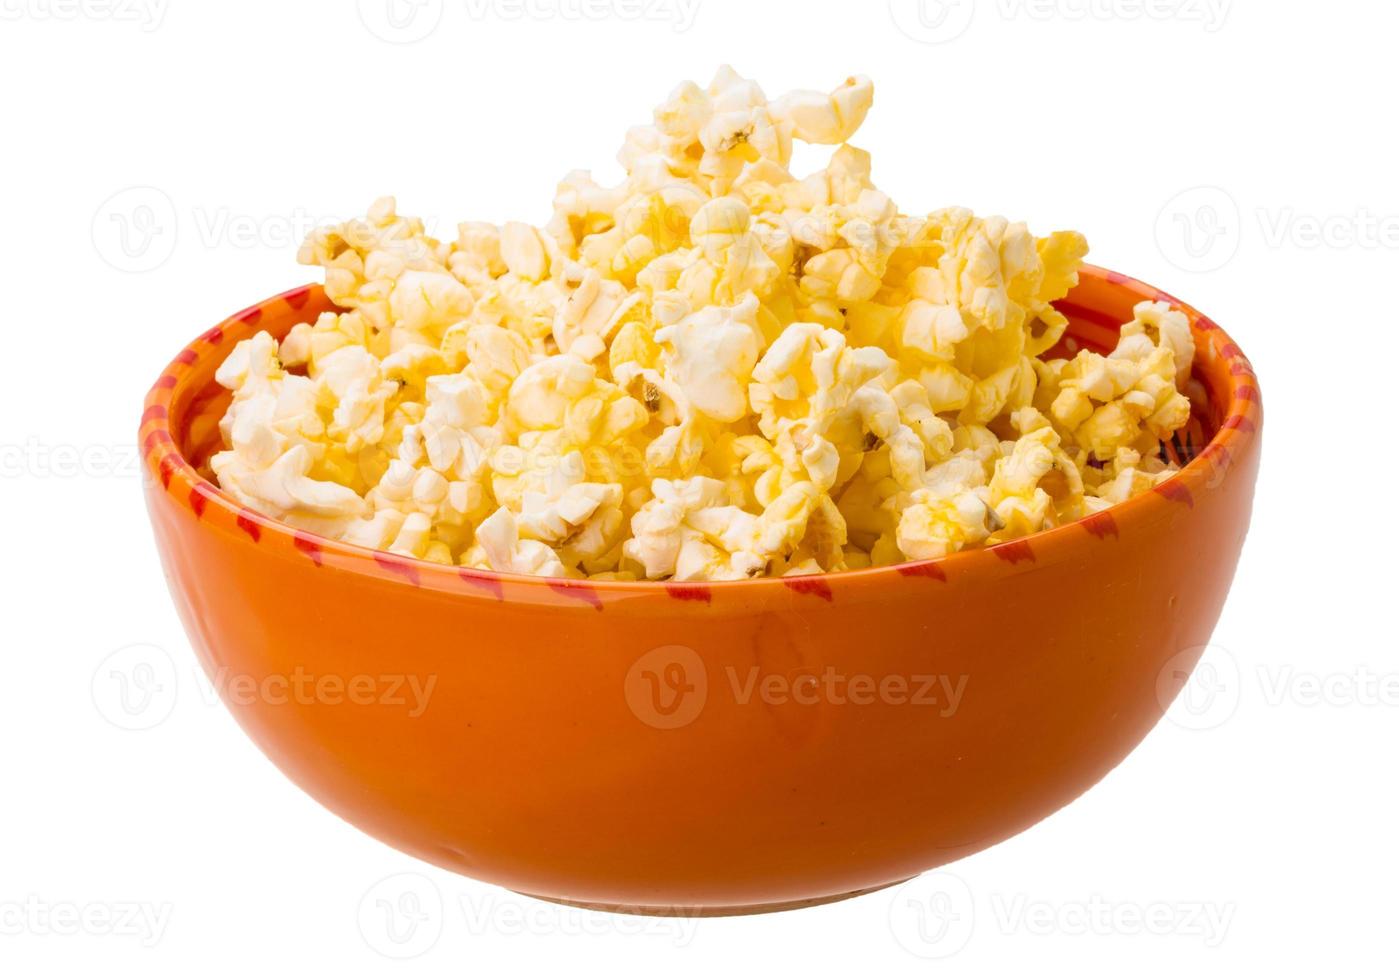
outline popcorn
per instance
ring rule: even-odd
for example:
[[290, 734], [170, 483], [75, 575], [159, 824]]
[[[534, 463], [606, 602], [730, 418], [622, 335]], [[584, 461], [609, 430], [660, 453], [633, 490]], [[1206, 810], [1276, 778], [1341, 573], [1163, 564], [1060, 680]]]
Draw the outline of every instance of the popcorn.
[[681, 481], [655, 480], [651, 498], [632, 519], [633, 537], [623, 545], [625, 554], [640, 564], [648, 578], [672, 577], [678, 580], [728, 580], [750, 578], [762, 573], [772, 560], [793, 550], [804, 533], [816, 490], [809, 484], [799, 484], [782, 493], [757, 516], [731, 504], [724, 483], [704, 476]]
[[596, 372], [592, 365], [572, 355], [562, 354], [535, 362], [520, 373], [510, 387], [506, 408], [507, 418], [517, 430], [559, 428], [564, 424], [570, 407], [595, 388]]
[[1150, 489], [1171, 476], [1174, 470], [1156, 456], [1143, 457], [1132, 449], [1121, 449], [1099, 472], [1090, 468], [1085, 473], [1085, 483], [1095, 484], [1095, 496], [1086, 498], [1091, 506], [1097, 500], [1104, 506], [1122, 502], [1132, 496]]
[[362, 516], [366, 509], [364, 502], [353, 490], [331, 482], [312, 479], [308, 475], [312, 462], [310, 450], [303, 444], [288, 449], [265, 467], [255, 467], [236, 451], [219, 452], [210, 461], [220, 485], [240, 502], [272, 517], [330, 536], [342, 533], [351, 518]]
[[564, 577], [568, 571], [554, 551], [542, 542], [521, 538], [515, 516], [506, 508], [500, 508], [479, 525], [476, 532], [476, 543], [467, 554], [463, 565], [496, 571], [556, 577]]
[[829, 95], [817, 92], [801, 91], [790, 93], [772, 103], [772, 112], [775, 117], [789, 122], [794, 137], [804, 142], [818, 144], [843, 144], [862, 123], [872, 103], [873, 97], [873, 85], [867, 77], [857, 76], [849, 79]]
[[1047, 409], [1053, 421], [1070, 432], [1074, 441], [1100, 460], [1110, 459], [1119, 448], [1130, 447], [1151, 452], [1154, 445], [1184, 425], [1190, 417], [1189, 401], [1175, 386], [1174, 352], [1167, 346], [1152, 346], [1141, 358], [1133, 358], [1134, 344], [1108, 358], [1087, 350], [1079, 352], [1073, 360], [1042, 363], [1040, 384], [1045, 396], [1058, 389]]
[[669, 355], [664, 359], [665, 369], [693, 408], [718, 422], [735, 423], [747, 413], [746, 387], [761, 350], [762, 338], [756, 324], [757, 300], [750, 292], [737, 306], [705, 308], [655, 332], [654, 341], [669, 347]]
[[[374, 329], [385, 332], [396, 326], [391, 295], [399, 288], [398, 281], [408, 270], [434, 272], [445, 269], [444, 260], [451, 250], [427, 235], [421, 219], [398, 217], [394, 197], [376, 199], [365, 217], [311, 232], [298, 254], [300, 263], [324, 266], [326, 295], [338, 305], [359, 311]], [[401, 311], [413, 308], [414, 280], [410, 278], [396, 308]], [[443, 290], [445, 283], [438, 282], [422, 288]]]
[[[326, 294], [340, 309], [294, 326], [279, 345], [265, 332], [237, 345], [215, 375], [233, 394], [211, 467], [221, 486], [248, 508], [355, 545], [448, 564], [530, 575], [609, 580], [714, 580], [840, 572], [997, 544], [1083, 517], [1157, 485], [1175, 470], [1158, 455], [1159, 444], [1190, 419], [1185, 389], [1196, 349], [1187, 318], [1164, 302], [1139, 303], [1113, 349], [1056, 356], [1068, 320], [1053, 307], [1074, 285], [1087, 245], [1075, 231], [1035, 238], [1025, 225], [956, 208], [906, 216], [873, 184], [870, 154], [848, 144], [874, 101], [870, 79], [854, 75], [830, 92], [796, 91], [770, 101], [757, 84], [724, 67], [706, 88], [686, 82], [626, 137], [618, 157], [627, 175], [614, 187], [574, 170], [559, 183], [545, 224], [462, 222], [451, 241], [438, 241], [386, 196], [363, 217], [312, 232], [297, 257], [324, 270]], [[825, 169], [800, 177], [790, 171], [794, 141], [834, 147]]]
[[362, 347], [348, 346], [334, 352], [322, 360], [316, 379], [318, 399], [330, 409], [331, 417], [326, 431], [329, 437], [343, 443], [352, 452], [364, 447], [376, 446], [384, 436], [386, 410], [390, 397], [397, 392], [399, 386], [384, 379], [379, 359]]
[[545, 278], [549, 267], [548, 254], [544, 240], [539, 232], [530, 226], [519, 222], [508, 222], [502, 229], [500, 239], [500, 257], [511, 274], [528, 281], [539, 282]]
[[1164, 302], [1143, 301], [1134, 307], [1134, 319], [1122, 326], [1119, 342], [1111, 357], [1140, 360], [1150, 355], [1154, 347], [1171, 350], [1175, 367], [1175, 387], [1182, 388], [1189, 377], [1195, 350], [1194, 341], [1186, 318], [1182, 312], [1173, 310]]
[[921, 488], [913, 493], [911, 505], [903, 510], [898, 522], [897, 543], [899, 550], [910, 559], [939, 558], [969, 545], [979, 544], [988, 538], [987, 518], [989, 510], [982, 496], [970, 490], [949, 494]]
[[472, 310], [473, 298], [469, 290], [448, 271], [406, 270], [398, 276], [389, 295], [389, 309], [398, 337], [392, 348], [396, 350], [405, 342], [407, 337], [415, 335], [430, 343], [439, 342], [443, 331], [452, 324], [462, 319]]

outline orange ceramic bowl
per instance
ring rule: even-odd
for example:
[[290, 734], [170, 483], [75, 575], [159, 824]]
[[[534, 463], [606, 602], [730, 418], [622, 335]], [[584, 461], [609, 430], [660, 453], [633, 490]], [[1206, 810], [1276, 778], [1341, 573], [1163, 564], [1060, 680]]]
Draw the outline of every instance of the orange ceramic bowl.
[[172, 361], [149, 392], [141, 422], [149, 511], [170, 589], [197, 654], [245, 731], [288, 776], [338, 815], [393, 846], [447, 869], [533, 895], [592, 906], [707, 914], [793, 907], [872, 890], [968, 855], [1025, 829], [1082, 793], [1123, 758], [1159, 719], [1215, 626], [1246, 534], [1260, 450], [1260, 388], [1241, 350], [1210, 319], [1131, 278], [1090, 267], [1060, 308], [1072, 321], [1069, 343], [1108, 346], [1138, 300], [1166, 298], [1188, 312], [1198, 345], [1194, 459], [1164, 485], [1094, 517], [1006, 544], [937, 560], [822, 576], [713, 584], [591, 583], [485, 573], [405, 559], [306, 534], [243, 508], [211, 483], [206, 465], [228, 397], [212, 375], [236, 342], [261, 329], [277, 335], [331, 307], [318, 286], [302, 287], [255, 305], [200, 336]]

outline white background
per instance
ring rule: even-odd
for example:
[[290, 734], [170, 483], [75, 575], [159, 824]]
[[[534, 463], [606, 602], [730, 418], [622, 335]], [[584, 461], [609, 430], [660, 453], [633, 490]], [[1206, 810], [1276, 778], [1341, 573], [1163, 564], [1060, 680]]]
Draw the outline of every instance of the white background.
[[[395, 32], [381, 0], [351, 3], [0, 0], [3, 389], [6, 639], [0, 711], [4, 785], [0, 846], [0, 973], [6, 976], [403, 975], [713, 976], [717, 973], [999, 977], [1029, 974], [1229, 977], [1269, 967], [1375, 976], [1392, 960], [1397, 859], [1394, 757], [1399, 681], [1393, 634], [1395, 284], [1399, 279], [1393, 4], [1202, 0], [997, 0], [917, 2], [644, 2], [533, 2], [520, 17], [508, 0], [429, 0]], [[134, 443], [142, 395], [163, 364], [196, 334], [247, 303], [312, 278], [292, 257], [311, 222], [355, 213], [386, 191], [448, 236], [457, 219], [545, 221], [555, 180], [577, 166], [614, 180], [621, 135], [684, 77], [704, 82], [722, 61], [760, 80], [768, 92], [832, 87], [857, 70], [875, 77], [877, 102], [856, 143], [874, 152], [876, 181], [908, 212], [956, 203], [1087, 234], [1094, 261], [1165, 288], [1214, 316], [1254, 360], [1267, 404], [1266, 452], [1251, 532], [1229, 603], [1191, 694], [1127, 761], [1079, 801], [1017, 838], [897, 890], [811, 910], [741, 919], [667, 922], [568, 911], [448, 874], [389, 850], [336, 819], [283, 778], [252, 746], [202, 683], [162, 581], [140, 497]], [[385, 933], [379, 899], [399, 903], [407, 888], [426, 916], [402, 945]], [[918, 931], [917, 902], [946, 932]], [[120, 678], [149, 701], [120, 701]]]

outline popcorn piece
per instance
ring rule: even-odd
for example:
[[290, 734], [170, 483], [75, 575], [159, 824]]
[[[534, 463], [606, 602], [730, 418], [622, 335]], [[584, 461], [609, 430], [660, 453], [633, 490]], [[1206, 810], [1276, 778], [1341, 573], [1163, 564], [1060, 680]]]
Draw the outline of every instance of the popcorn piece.
[[[375, 201], [365, 217], [311, 232], [298, 254], [299, 263], [324, 266], [326, 295], [338, 305], [359, 311], [374, 330], [387, 331], [394, 322], [394, 309], [390, 299], [398, 280], [408, 270], [433, 272], [442, 270], [450, 249], [426, 234], [423, 222], [416, 218], [404, 218], [397, 215], [395, 200], [390, 196]], [[408, 307], [406, 296], [399, 304], [400, 311]]]
[[[746, 519], [751, 527], [752, 517], [728, 503], [726, 489], [720, 481], [702, 477], [681, 481], [656, 480], [652, 486], [653, 497], [632, 519], [632, 537], [624, 545], [624, 553], [643, 567], [649, 579], [672, 577], [681, 580], [704, 579], [744, 579], [760, 574], [767, 562], [758, 554], [740, 549], [726, 550], [717, 538], [732, 529], [722, 525], [728, 519]], [[706, 535], [703, 527], [708, 527], [712, 535]]]
[[[403, 334], [411, 334], [432, 342], [439, 342], [444, 329], [470, 314], [473, 303], [471, 292], [448, 271], [406, 270], [397, 277], [389, 294], [390, 315], [395, 326]], [[395, 345], [395, 349], [408, 341], [400, 339]]]
[[474, 567], [504, 572], [565, 578], [567, 570], [554, 551], [541, 541], [521, 539], [515, 516], [508, 510], [501, 507], [476, 529], [476, 544], [464, 564]]
[[1189, 377], [1195, 351], [1195, 346], [1187, 318], [1179, 311], [1173, 310], [1164, 302], [1142, 301], [1133, 308], [1134, 319], [1122, 326], [1119, 342], [1111, 357], [1140, 361], [1149, 356], [1153, 348], [1164, 348], [1172, 352], [1175, 369], [1174, 383], [1177, 389], [1182, 388]]
[[900, 515], [897, 533], [897, 546], [905, 557], [916, 560], [943, 557], [965, 547], [982, 543], [989, 535], [987, 520], [989, 509], [981, 495], [969, 490], [947, 495], [930, 490], [914, 491], [911, 503]]
[[1048, 406], [1049, 416], [1068, 431], [1074, 443], [1088, 450], [1098, 460], [1110, 459], [1120, 447], [1142, 447], [1165, 438], [1188, 422], [1190, 411], [1188, 399], [1175, 388], [1174, 352], [1166, 347], [1153, 347], [1139, 360], [1131, 359], [1128, 350], [1107, 358], [1085, 349], [1068, 362], [1051, 362], [1041, 368], [1046, 396], [1058, 388]]
[[525, 489], [520, 498], [519, 532], [521, 536], [547, 543], [572, 567], [580, 565], [589, 570], [604, 570], [615, 564], [617, 557], [613, 552], [620, 546], [624, 520], [622, 505], [624, 493], [621, 484], [587, 482], [582, 478], [586, 468], [581, 452], [575, 451], [564, 456], [557, 467], [547, 473], [541, 489]]
[[508, 222], [502, 229], [500, 244], [500, 256], [508, 271], [521, 279], [536, 282], [543, 280], [548, 272], [549, 265], [546, 245], [540, 233], [530, 226], [519, 222]]
[[[685, 82], [626, 136], [618, 156], [627, 174], [613, 187], [575, 170], [558, 184], [546, 224], [462, 222], [449, 242], [430, 237], [423, 220], [399, 215], [393, 197], [376, 200], [365, 216], [312, 232], [297, 259], [324, 269], [326, 295], [340, 308], [293, 327], [279, 346], [266, 332], [236, 345], [215, 376], [234, 395], [220, 426], [226, 448], [210, 461], [220, 485], [250, 508], [350, 543], [427, 560], [519, 573], [616, 581], [729, 579], [844, 571], [998, 543], [1079, 518], [1155, 486], [1174, 472], [1157, 450], [1190, 416], [1185, 394], [1195, 347], [1188, 319], [1165, 303], [1140, 302], [1112, 352], [1050, 358], [1068, 323], [1052, 305], [1074, 287], [1087, 244], [1075, 231], [1036, 237], [1023, 224], [952, 208], [909, 217], [873, 184], [871, 154], [848, 144], [873, 104], [872, 82], [854, 75], [830, 92], [795, 91], [771, 100], [756, 83], [722, 67], [706, 87]], [[803, 176], [791, 173], [794, 141], [834, 147], [824, 168]]]
[[855, 76], [848, 79], [830, 95], [806, 91], [793, 92], [772, 103], [772, 115], [790, 125], [794, 137], [808, 143], [827, 144], [839, 144], [847, 141], [863, 121], [873, 101], [873, 85], [866, 76]]
[[350, 489], [333, 483], [311, 479], [308, 474], [313, 459], [306, 445], [292, 447], [263, 469], [252, 466], [236, 451], [226, 451], [213, 455], [210, 464], [221, 486], [243, 504], [279, 520], [319, 533], [334, 536], [347, 529], [349, 519], [364, 516], [367, 509], [364, 501]]
[[655, 341], [669, 346], [671, 353], [666, 363], [668, 371], [690, 404], [698, 411], [719, 422], [736, 422], [747, 413], [746, 387], [760, 352], [761, 337], [756, 325], [757, 301], [751, 294], [737, 306], [706, 308], [656, 332]]

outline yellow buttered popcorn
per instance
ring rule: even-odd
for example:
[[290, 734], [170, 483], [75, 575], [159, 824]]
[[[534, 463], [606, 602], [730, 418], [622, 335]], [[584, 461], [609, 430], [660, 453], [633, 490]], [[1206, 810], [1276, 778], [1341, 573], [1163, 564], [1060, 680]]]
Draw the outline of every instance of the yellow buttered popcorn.
[[[605, 580], [725, 580], [835, 572], [939, 556], [1014, 539], [1081, 518], [1157, 485], [1175, 471], [1158, 450], [1191, 416], [1185, 389], [1196, 349], [1187, 318], [1165, 303], [1139, 303], [1112, 351], [1061, 343], [1068, 320], [1053, 305], [1074, 287], [1088, 245], [1072, 230], [1036, 238], [1024, 224], [955, 207], [909, 216], [874, 185], [871, 154], [848, 143], [873, 105], [873, 83], [854, 75], [827, 93], [798, 91], [770, 100], [757, 83], [723, 67], [707, 87], [685, 82], [626, 136], [618, 157], [627, 175], [613, 187], [575, 170], [559, 183], [545, 224], [463, 222], [443, 241], [385, 196], [362, 217], [312, 232], [297, 258], [323, 268], [327, 295], [339, 309], [295, 326], [279, 344], [265, 332], [237, 345], [216, 376], [234, 395], [221, 425], [225, 448], [210, 460], [217, 481], [244, 505], [319, 534], [415, 558], [510, 573]], [[792, 174], [793, 145], [832, 146], [827, 166], [811, 174]]]

